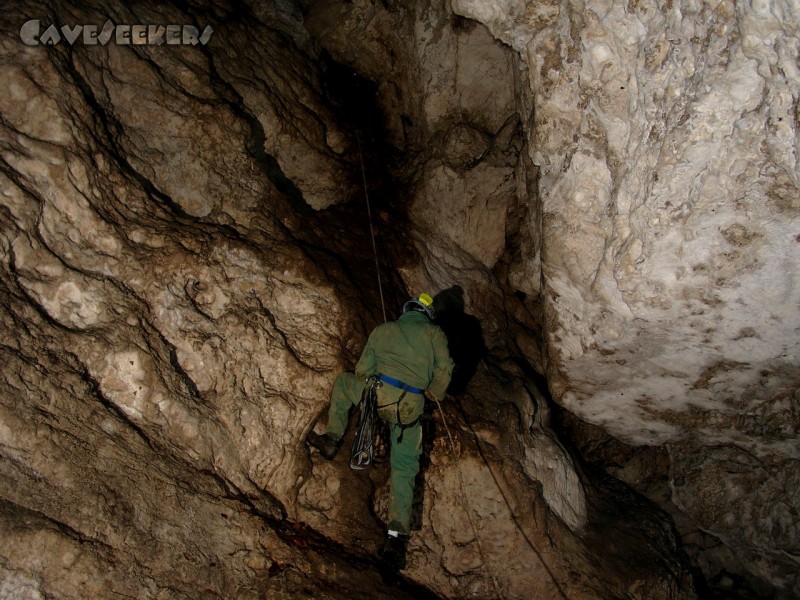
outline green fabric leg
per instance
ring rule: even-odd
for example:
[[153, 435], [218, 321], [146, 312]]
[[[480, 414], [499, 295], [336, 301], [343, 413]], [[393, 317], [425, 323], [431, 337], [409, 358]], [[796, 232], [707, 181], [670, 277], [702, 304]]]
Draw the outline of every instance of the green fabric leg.
[[422, 448], [422, 425], [418, 423], [414, 426], [404, 430], [402, 442], [396, 442], [402, 430], [399, 426], [393, 425], [391, 429], [391, 454], [390, 463], [391, 467], [389, 508], [388, 517], [388, 528], [395, 530], [403, 534], [410, 534], [410, 528], [413, 504], [415, 479], [420, 469], [419, 461]]
[[342, 372], [335, 381], [331, 394], [331, 401], [326, 432], [331, 436], [337, 439], [342, 438], [348, 425], [349, 411], [353, 405], [357, 405], [360, 401], [366, 382], [358, 379], [353, 372]]

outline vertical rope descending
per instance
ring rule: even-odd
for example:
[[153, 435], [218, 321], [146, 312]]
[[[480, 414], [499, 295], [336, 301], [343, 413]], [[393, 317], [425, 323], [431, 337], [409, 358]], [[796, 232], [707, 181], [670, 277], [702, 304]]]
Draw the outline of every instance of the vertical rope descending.
[[[533, 542], [528, 535], [515, 515], [515, 511], [505, 492], [482, 450], [479, 436], [466, 420], [466, 416], [463, 408], [456, 399], [455, 404], [465, 419], [466, 424], [471, 432], [476, 444], [478, 451], [506, 505], [516, 527], [522, 535], [528, 545], [538, 558], [563, 600], [571, 600], [559, 583], [554, 574]], [[456, 448], [440, 403], [436, 398], [437, 404], [448, 436], [450, 440], [451, 448], [455, 456]], [[462, 488], [461, 492], [467, 498], [462, 477], [459, 466], [459, 477]], [[478, 547], [481, 558], [486, 562], [478, 538]], [[496, 581], [492, 576], [498, 595], [500, 592]], [[470, 517], [471, 523], [474, 531], [475, 526]], [[478, 533], [475, 531], [476, 539]]]
[[382, 288], [382, 284], [378, 256], [375, 237], [372, 223], [371, 210], [365, 173], [365, 169], [364, 164], [360, 141], [360, 137], [357, 131], [356, 136], [360, 162], [367, 209], [368, 221], [371, 237], [375, 263], [378, 286], [380, 297], [384, 322], [387, 322], [386, 312], [384, 298]]
[[[499, 600], [504, 597], [494, 573], [490, 568], [483, 549], [478, 532], [469, 504], [460, 464], [457, 460], [456, 469], [458, 474], [461, 492], [467, 503], [466, 512], [475, 537], [479, 554], [483, 564], [490, 576]], [[454, 457], [456, 450], [454, 440], [450, 431], [440, 402], [438, 398], [434, 398], [436, 402], [448, 437], [450, 442]]]
[[[356, 132], [357, 143], [362, 174], [362, 178], [366, 202], [369, 225], [373, 249], [379, 291], [381, 300], [384, 322], [388, 322], [387, 321], [377, 249], [372, 222], [371, 210], [369, 198], [359, 134]], [[498, 598], [503, 598], [498, 582], [493, 572], [489, 567], [485, 556], [477, 529], [471, 510], [467, 506], [466, 510], [477, 544], [480, 557], [492, 580]], [[443, 422], [453, 450], [455, 452], [455, 445], [438, 399], [436, 399]], [[459, 464], [457, 469], [462, 495], [468, 501], [461, 469]], [[351, 468], [354, 464], [351, 460]]]

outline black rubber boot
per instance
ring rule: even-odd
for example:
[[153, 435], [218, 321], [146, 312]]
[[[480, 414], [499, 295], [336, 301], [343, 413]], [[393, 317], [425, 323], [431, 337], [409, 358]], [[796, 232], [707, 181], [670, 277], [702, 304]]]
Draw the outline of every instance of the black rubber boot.
[[319, 450], [321, 455], [328, 460], [332, 460], [337, 453], [342, 443], [342, 439], [336, 440], [327, 434], [319, 435], [313, 431], [311, 431], [306, 438], [306, 442], [313, 447]]
[[378, 554], [384, 574], [389, 573], [396, 573], [406, 567], [406, 549], [408, 538], [406, 535], [392, 536], [387, 534], [386, 538], [383, 545]]

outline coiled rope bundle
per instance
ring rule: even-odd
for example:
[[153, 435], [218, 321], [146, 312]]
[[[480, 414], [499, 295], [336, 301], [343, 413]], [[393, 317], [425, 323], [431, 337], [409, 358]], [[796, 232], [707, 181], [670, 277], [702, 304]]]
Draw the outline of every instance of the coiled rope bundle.
[[362, 470], [367, 468], [373, 463], [374, 439], [377, 417], [377, 401], [376, 390], [379, 379], [375, 375], [369, 377], [363, 391], [360, 405], [360, 416], [351, 452], [350, 467], [355, 470]]

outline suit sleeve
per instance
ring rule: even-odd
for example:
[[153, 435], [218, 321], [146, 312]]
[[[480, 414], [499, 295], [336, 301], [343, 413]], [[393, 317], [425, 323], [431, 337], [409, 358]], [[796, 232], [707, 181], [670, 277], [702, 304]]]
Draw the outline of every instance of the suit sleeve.
[[454, 365], [448, 349], [447, 339], [442, 330], [437, 326], [433, 327], [432, 342], [434, 360], [432, 381], [427, 390], [434, 398], [439, 400], [443, 398], [449, 385]]

